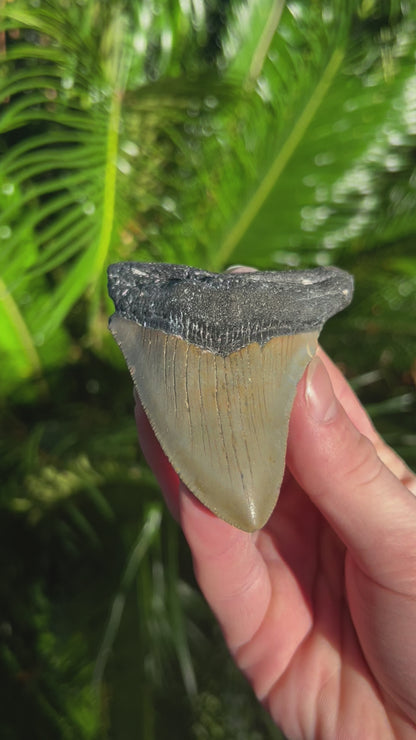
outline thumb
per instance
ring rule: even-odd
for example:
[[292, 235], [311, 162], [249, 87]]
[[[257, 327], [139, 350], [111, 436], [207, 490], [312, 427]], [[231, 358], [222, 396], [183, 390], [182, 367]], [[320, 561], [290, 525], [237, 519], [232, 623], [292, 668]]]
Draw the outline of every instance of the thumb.
[[380, 460], [372, 443], [358, 431], [335, 396], [327, 371], [319, 358], [315, 356], [299, 386], [291, 417], [287, 459], [292, 474], [337, 533], [361, 569], [384, 586], [398, 589], [409, 572], [409, 559], [415, 566], [416, 550], [416, 498]]

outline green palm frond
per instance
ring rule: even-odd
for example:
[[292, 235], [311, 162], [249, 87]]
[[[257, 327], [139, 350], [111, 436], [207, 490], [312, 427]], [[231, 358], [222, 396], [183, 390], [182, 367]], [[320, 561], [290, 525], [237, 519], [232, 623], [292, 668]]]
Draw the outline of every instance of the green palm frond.
[[[274, 127], [270, 122], [263, 135], [268, 148], [260, 160], [263, 173], [253, 184], [245, 206], [223, 236], [216, 258], [217, 268], [229, 261], [251, 261], [260, 266], [302, 259], [302, 250], [306, 250], [305, 261], [332, 262], [337, 251], [363, 240], [366, 245], [414, 232], [415, 194], [412, 149], [415, 144], [415, 98], [414, 39], [416, 20], [414, 8], [389, 27], [387, 18], [371, 18], [367, 24], [356, 16], [353, 3], [331, 4], [327, 25], [299, 4], [288, 5], [270, 47], [267, 62], [259, 79], [259, 85], [269, 91], [271, 115], [277, 122]], [[282, 79], [290, 89], [282, 111], [281, 104], [285, 94], [278, 87]], [[301, 29], [305, 34], [300, 53]]]
[[[48, 0], [37, 7], [20, 0], [0, 8], [0, 21], [7, 48], [0, 76], [2, 154], [0, 164], [1, 213], [0, 218], [0, 269], [2, 277], [0, 315], [3, 328], [1, 343], [4, 377], [25, 377], [56, 361], [67, 343], [61, 324], [76, 301], [87, 292], [94, 307], [104, 293], [106, 264], [113, 258], [130, 256], [139, 247], [142, 260], [153, 254], [143, 242], [145, 214], [160, 198], [159, 172], [167, 165], [162, 153], [157, 153], [162, 127], [158, 120], [168, 117], [181, 97], [183, 110], [190, 93], [179, 82], [176, 96], [174, 76], [180, 76], [182, 64], [201, 42], [205, 18], [191, 4], [146, 2], [127, 9], [123, 3], [100, 3], [93, 0], [68, 7], [55, 0]], [[174, 81], [169, 93], [147, 84], [168, 72]], [[139, 176], [133, 162], [140, 151]], [[134, 190], [136, 195], [128, 205], [126, 194]], [[49, 351], [50, 337], [54, 335], [54, 351]]]
[[[255, 179], [251, 178], [251, 182], [244, 207], [226, 230], [216, 256], [216, 267], [234, 259], [234, 252], [239, 255], [253, 220], [257, 218], [262, 223], [264, 204], [271, 200], [275, 223], [280, 210], [280, 204], [273, 191], [291, 157], [303, 140], [308, 127], [326, 96], [331, 83], [343, 60], [352, 14], [351, 3], [335, 3], [331, 13], [326, 18], [319, 7], [311, 8], [295, 3], [287, 5], [279, 20], [276, 31], [269, 39], [269, 46], [262, 54], [263, 64], [257, 68], [254, 92], [259, 100], [255, 111], [252, 105], [247, 106], [245, 118], [248, 134], [254, 128], [261, 128], [261, 135], [250, 145], [253, 152]], [[269, 244], [264, 246], [255, 238], [251, 242], [251, 260], [258, 262], [262, 252], [267, 253], [269, 261], [272, 251]], [[256, 125], [260, 115], [261, 123]]]

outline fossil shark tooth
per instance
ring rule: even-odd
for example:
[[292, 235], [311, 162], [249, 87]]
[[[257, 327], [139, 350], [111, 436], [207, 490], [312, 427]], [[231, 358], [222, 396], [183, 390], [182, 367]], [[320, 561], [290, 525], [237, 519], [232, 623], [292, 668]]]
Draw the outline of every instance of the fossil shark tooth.
[[115, 304], [115, 312], [110, 319], [110, 328], [125, 358], [141, 401], [162, 448], [185, 484], [211, 511], [240, 529], [252, 532], [264, 526], [276, 505], [284, 470], [288, 423], [297, 384], [316, 349], [319, 332], [326, 320], [349, 304], [352, 298], [353, 280], [349, 274], [335, 267], [324, 267], [302, 271], [225, 273], [217, 274], [181, 265], [123, 262], [109, 266], [109, 293]]

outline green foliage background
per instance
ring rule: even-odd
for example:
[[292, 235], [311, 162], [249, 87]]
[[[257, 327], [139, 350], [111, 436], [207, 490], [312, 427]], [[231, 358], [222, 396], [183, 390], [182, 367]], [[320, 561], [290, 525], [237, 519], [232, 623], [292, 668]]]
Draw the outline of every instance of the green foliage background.
[[157, 488], [136, 447], [130, 378], [107, 331], [106, 265], [113, 261], [135, 259], [181, 262], [219, 271], [234, 262], [269, 268], [338, 264], [356, 275], [354, 306], [331, 321], [321, 336], [323, 345], [342, 366], [386, 438], [411, 464], [415, 465], [416, 187], [416, 6], [409, 0], [246, 0], [4, 0], [0, 4], [0, 323], [1, 495], [0, 676], [4, 706], [0, 720], [1, 736], [6, 739], [180, 738], [253, 740], [280, 737], [227, 657], [220, 634], [195, 585], [186, 545], [162, 506]]

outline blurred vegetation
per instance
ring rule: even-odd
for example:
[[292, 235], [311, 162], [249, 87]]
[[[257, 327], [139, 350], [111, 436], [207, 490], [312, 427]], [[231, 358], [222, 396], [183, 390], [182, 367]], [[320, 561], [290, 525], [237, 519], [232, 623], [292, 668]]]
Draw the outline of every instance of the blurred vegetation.
[[0, 727], [3, 740], [137, 739], [248, 740], [280, 737], [229, 659], [219, 631], [194, 583], [189, 555], [177, 528], [163, 509], [158, 491], [137, 450], [129, 376], [107, 330], [106, 265], [113, 261], [131, 259], [182, 262], [220, 271], [233, 262], [272, 268], [338, 264], [356, 275], [354, 305], [326, 326], [321, 343], [341, 365], [387, 440], [415, 466], [416, 292], [416, 5], [409, 0], [169, 0], [3, 0], [0, 4], [0, 326], [1, 491], [0, 670], [3, 704]]

